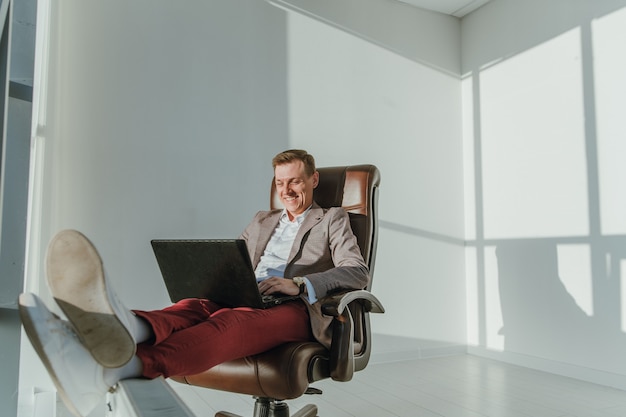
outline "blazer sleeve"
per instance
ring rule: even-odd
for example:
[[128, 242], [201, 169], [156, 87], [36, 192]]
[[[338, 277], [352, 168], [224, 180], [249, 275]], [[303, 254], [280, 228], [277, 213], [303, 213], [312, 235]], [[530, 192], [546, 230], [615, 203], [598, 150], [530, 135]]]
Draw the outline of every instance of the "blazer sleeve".
[[362, 289], [366, 287], [370, 278], [368, 268], [363, 259], [357, 240], [352, 231], [350, 224], [349, 216], [343, 208], [330, 208], [326, 214], [326, 221], [316, 227], [326, 227], [328, 239], [327, 243], [334, 266], [323, 271], [313, 271], [305, 275], [314, 287], [317, 298], [321, 299], [331, 292], [341, 289]]

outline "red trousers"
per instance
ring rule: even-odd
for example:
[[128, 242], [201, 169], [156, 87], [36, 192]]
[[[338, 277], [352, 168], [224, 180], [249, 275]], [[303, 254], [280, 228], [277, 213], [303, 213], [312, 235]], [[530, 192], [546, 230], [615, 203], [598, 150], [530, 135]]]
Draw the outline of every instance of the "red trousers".
[[149, 311], [134, 311], [136, 315], [146, 320], [151, 326], [156, 337], [152, 340], [137, 345], [137, 354], [143, 364], [143, 376], [149, 378], [193, 375], [204, 371], [218, 364], [235, 359], [260, 353], [287, 342], [313, 340], [308, 312], [303, 301], [293, 301], [264, 310], [252, 309], [225, 309], [213, 302], [202, 299], [185, 299], [163, 310]]

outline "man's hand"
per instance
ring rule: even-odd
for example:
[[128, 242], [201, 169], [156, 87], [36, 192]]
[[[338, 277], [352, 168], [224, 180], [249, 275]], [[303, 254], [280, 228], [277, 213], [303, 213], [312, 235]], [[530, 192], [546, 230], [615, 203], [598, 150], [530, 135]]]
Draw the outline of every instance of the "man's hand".
[[276, 293], [280, 293], [288, 295], [299, 295], [299, 287], [294, 283], [292, 279], [283, 278], [277, 277], [271, 277], [262, 281], [258, 284], [259, 290], [262, 294], [267, 295]]

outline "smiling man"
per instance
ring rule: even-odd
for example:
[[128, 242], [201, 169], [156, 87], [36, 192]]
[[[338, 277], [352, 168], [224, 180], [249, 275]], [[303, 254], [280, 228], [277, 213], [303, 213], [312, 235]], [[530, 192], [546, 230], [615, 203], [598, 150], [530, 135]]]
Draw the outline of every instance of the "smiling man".
[[209, 299], [187, 299], [161, 310], [151, 311], [128, 310], [120, 301], [106, 279], [102, 262], [95, 248], [85, 236], [74, 230], [61, 231], [50, 242], [47, 255], [47, 279], [53, 296], [72, 324], [53, 315], [36, 295], [27, 293], [20, 296], [20, 312], [26, 333], [50, 374], [64, 402], [76, 416], [87, 416], [105, 394], [120, 379], [142, 377], [153, 378], [196, 374], [223, 362], [263, 352], [286, 342], [316, 340], [329, 348], [331, 318], [322, 315], [319, 300], [336, 289], [363, 289], [369, 281], [369, 273], [351, 229], [348, 214], [341, 208], [322, 208], [314, 202], [313, 193], [319, 182], [314, 158], [304, 150], [287, 150], [273, 158], [274, 182], [285, 209], [259, 212], [242, 233], [255, 269], [260, 291], [265, 294], [282, 293], [301, 297], [265, 310], [224, 308]]
[[[319, 182], [319, 174], [315, 169], [314, 161], [312, 156], [305, 153], [299, 154], [299, 151], [290, 151], [278, 155], [274, 158], [273, 163], [275, 174], [274, 180], [277, 191], [291, 221], [296, 217], [304, 213], [313, 203], [313, 191], [317, 186]], [[296, 155], [300, 155], [301, 159], [296, 158], [292, 159]]]

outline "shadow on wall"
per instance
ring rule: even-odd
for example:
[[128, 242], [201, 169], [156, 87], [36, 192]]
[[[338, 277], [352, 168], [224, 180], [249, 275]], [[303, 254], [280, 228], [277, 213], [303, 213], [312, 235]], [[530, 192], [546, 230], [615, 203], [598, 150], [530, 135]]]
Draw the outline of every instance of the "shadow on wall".
[[[619, 311], [613, 311], [613, 317], [606, 317], [601, 306], [590, 315], [586, 312], [564, 284], [563, 279], [559, 274], [558, 244], [552, 241], [530, 239], [523, 241], [513, 241], [499, 244], [496, 249], [498, 276], [498, 284], [503, 326], [498, 333], [504, 337], [504, 350], [567, 363], [578, 363], [582, 360], [588, 361], [585, 365], [603, 369], [603, 358], [597, 358], [593, 353], [599, 343], [603, 345], [602, 349], [608, 357], [620, 357], [626, 350], [626, 334], [621, 331], [619, 323]], [[603, 297], [611, 297], [610, 293]]]

